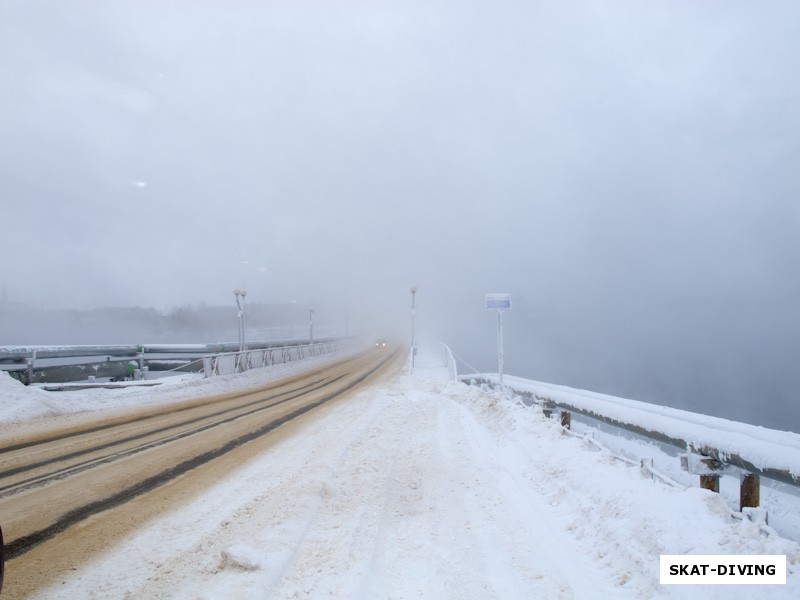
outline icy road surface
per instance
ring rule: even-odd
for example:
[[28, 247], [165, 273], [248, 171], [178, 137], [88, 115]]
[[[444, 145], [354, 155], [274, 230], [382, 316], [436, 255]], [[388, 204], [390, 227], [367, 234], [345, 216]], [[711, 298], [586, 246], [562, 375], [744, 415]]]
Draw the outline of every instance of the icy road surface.
[[[699, 489], [675, 489], [643, 477], [638, 469], [617, 461], [582, 440], [562, 434], [560, 426], [534, 409], [438, 377], [438, 372], [420, 369], [413, 377], [403, 372], [330, 408], [325, 407], [297, 433], [180, 509], [163, 515], [73, 575], [40, 594], [39, 598], [170, 598], [193, 599], [246, 598], [446, 598], [451, 599], [576, 598], [800, 598], [800, 546], [747, 521], [736, 520], [719, 496]], [[786, 586], [661, 586], [658, 582], [659, 554], [787, 554], [788, 574]]]

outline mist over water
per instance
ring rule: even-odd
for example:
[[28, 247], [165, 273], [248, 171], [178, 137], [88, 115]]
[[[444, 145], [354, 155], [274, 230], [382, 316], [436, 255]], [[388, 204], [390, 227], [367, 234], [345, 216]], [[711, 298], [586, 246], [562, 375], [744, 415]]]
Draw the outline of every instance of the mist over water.
[[[236, 336], [233, 288], [247, 288], [249, 303], [298, 306], [298, 315], [273, 325], [303, 329], [304, 310], [315, 307], [321, 328], [408, 341], [410, 329], [410, 286], [416, 285], [420, 336], [446, 341], [461, 358], [481, 371], [495, 370], [495, 319], [482, 305], [485, 292], [510, 292], [515, 306], [506, 315], [506, 372], [800, 432], [800, 278], [800, 174], [800, 6], [788, 0], [757, 6], [748, 2], [496, 2], [249, 2], [193, 1], [166, 3], [9, 0], [0, 9], [0, 257], [0, 344], [97, 342], [134, 336], [168, 337], [161, 320], [117, 321], [90, 330], [41, 316], [53, 311], [135, 306], [169, 316], [178, 306], [231, 307], [231, 328], [181, 334]], [[21, 306], [41, 317], [14, 318]]]

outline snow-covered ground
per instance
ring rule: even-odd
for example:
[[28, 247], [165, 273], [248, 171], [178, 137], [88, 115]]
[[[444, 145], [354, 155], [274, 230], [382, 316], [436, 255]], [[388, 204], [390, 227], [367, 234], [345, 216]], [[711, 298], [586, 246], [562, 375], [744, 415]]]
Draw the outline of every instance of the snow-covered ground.
[[[446, 379], [446, 371], [420, 358], [414, 375], [403, 373], [331, 407], [325, 407], [297, 433], [186, 505], [153, 521], [84, 568], [42, 594], [40, 598], [476, 598], [800, 598], [800, 546], [766, 526], [733, 517], [725, 497], [693, 487], [671, 486], [651, 479], [582, 436], [566, 435], [555, 421], [518, 402]], [[661, 554], [786, 554], [788, 573], [786, 586], [661, 586], [657, 580]], [[56, 414], [65, 401], [77, 410], [118, 404], [99, 397], [129, 397], [141, 392], [98, 391], [52, 394], [23, 388], [14, 392], [27, 398], [26, 415]], [[198, 392], [201, 384], [195, 382], [161, 391], [163, 401]], [[234, 386], [259, 375], [251, 373], [205, 384]], [[0, 394], [13, 386], [0, 383]], [[9, 410], [0, 415], [9, 422]]]

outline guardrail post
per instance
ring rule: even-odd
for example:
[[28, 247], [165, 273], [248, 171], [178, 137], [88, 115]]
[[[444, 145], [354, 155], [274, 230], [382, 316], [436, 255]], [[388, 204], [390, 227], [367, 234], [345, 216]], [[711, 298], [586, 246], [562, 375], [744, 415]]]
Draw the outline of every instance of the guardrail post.
[[562, 411], [560, 417], [561, 426], [570, 431], [571, 427], [571, 413], [567, 411]]
[[713, 474], [700, 474], [700, 487], [719, 494], [719, 475]]
[[682, 469], [694, 474], [698, 474], [700, 479], [700, 487], [719, 494], [719, 480], [721, 472], [725, 469], [725, 464], [715, 457], [702, 454], [698, 455], [688, 451], [687, 453], [680, 456], [681, 464]]
[[706, 470], [700, 474], [700, 485], [703, 489], [707, 489], [716, 493], [719, 493], [719, 485], [720, 471], [724, 468], [724, 464], [719, 460], [713, 457], [704, 457], [699, 460], [706, 468]]
[[202, 360], [203, 360], [203, 366], [204, 378], [211, 378], [213, 374], [212, 358], [208, 356], [204, 356]]
[[760, 504], [760, 476], [749, 473], [743, 473], [740, 478], [740, 511], [746, 507], [757, 508]]

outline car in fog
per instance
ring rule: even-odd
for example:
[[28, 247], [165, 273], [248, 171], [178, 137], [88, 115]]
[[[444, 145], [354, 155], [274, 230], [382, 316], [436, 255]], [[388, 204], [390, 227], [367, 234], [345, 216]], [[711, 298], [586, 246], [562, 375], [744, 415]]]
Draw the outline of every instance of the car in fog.
[[388, 347], [387, 341], [383, 339], [378, 339], [375, 343], [375, 347], [380, 349], [384, 349]]

